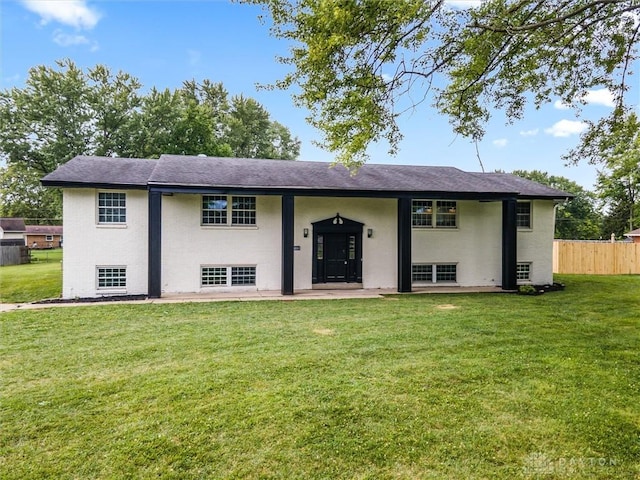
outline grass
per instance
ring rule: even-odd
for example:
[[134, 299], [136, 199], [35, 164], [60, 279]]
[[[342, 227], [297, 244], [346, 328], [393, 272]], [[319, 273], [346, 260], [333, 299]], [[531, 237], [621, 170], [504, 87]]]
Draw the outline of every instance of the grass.
[[59, 298], [62, 290], [62, 248], [53, 250], [32, 250], [32, 263], [22, 265], [4, 266], [0, 267], [0, 303], [15, 303], [30, 302], [50, 298]]
[[564, 276], [567, 290], [534, 297], [494, 294], [392, 296], [386, 299], [87, 306], [6, 313], [0, 319], [0, 478], [177, 478], [387, 479], [639, 478], [640, 470], [640, 277]]

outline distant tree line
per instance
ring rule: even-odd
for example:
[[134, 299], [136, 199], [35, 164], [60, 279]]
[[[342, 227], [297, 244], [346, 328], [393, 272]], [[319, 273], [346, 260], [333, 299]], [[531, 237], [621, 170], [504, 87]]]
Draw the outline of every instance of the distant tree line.
[[240, 95], [230, 96], [222, 83], [185, 81], [182, 88], [159, 90], [154, 87], [146, 94], [141, 93], [142, 85], [136, 78], [125, 72], [112, 73], [107, 66], [98, 65], [85, 72], [69, 60], [61, 60], [54, 67], [38, 66], [31, 69], [23, 88], [14, 88], [0, 92], [0, 215], [33, 218], [61, 218], [61, 193], [55, 189], [43, 189], [38, 180], [77, 155], [89, 155], [146, 158], [157, 158], [162, 154], [181, 154], [293, 160], [299, 156], [300, 142], [285, 126], [271, 119], [265, 108], [254, 99]]

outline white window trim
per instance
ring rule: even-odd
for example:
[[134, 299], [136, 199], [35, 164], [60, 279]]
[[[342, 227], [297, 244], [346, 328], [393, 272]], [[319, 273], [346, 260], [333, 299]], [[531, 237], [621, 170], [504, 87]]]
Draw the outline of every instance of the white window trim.
[[[250, 229], [258, 229], [258, 197], [255, 195], [243, 195], [235, 194], [231, 195], [219, 194], [202, 194], [200, 197], [199, 213], [200, 217], [200, 226], [205, 229], [239, 229], [243, 230]], [[203, 198], [206, 196], [214, 196], [225, 197], [227, 198], [226, 217], [226, 223], [203, 223]], [[255, 199], [255, 213], [256, 221], [252, 224], [244, 224], [232, 223], [233, 219], [233, 206], [232, 197], [251, 197]]]
[[[202, 264], [199, 269], [200, 287], [204, 289], [214, 288], [212, 289], [223, 288], [232, 288], [237, 289], [257, 286], [257, 280], [258, 272], [257, 265], [253, 264], [237, 264], [231, 265], [209, 264]], [[203, 268], [226, 268], [226, 284], [206, 285], [203, 282]], [[233, 276], [232, 272], [233, 268], [242, 268], [244, 267], [253, 268], [255, 272], [254, 275], [254, 283], [249, 284], [233, 285]]]
[[48, 242], [53, 242], [54, 240], [54, 236], [52, 235], [45, 235], [45, 241]]
[[517, 226], [517, 230], [525, 232], [534, 230], [533, 229], [533, 202], [530, 200], [523, 200], [516, 202], [519, 203], [528, 203], [529, 205], [529, 226], [527, 227], [521, 226]]
[[[412, 209], [412, 229], [423, 230], [444, 231], [459, 230], [460, 212], [460, 202], [457, 200], [432, 199], [424, 198], [414, 198], [411, 203]], [[432, 212], [427, 215], [431, 215], [431, 225], [413, 225], [413, 201], [428, 201], [432, 202]], [[437, 226], [437, 202], [455, 202], [455, 226]]]
[[[127, 290], [128, 278], [127, 265], [96, 265], [95, 270], [95, 274], [96, 290], [102, 293], [125, 293]], [[120, 286], [116, 287], [112, 286], [106, 287], [101, 287], [99, 284], [99, 273], [100, 269], [125, 269], [125, 286]]]
[[99, 198], [101, 193], [114, 193], [123, 194], [125, 197], [125, 216], [128, 221], [128, 196], [126, 191], [116, 190], [97, 190], [95, 197], [95, 216], [96, 214], [95, 222], [97, 227], [102, 228], [127, 228], [127, 221], [123, 222], [100, 222], [100, 205]]
[[[520, 284], [528, 284], [532, 283], [532, 273], [533, 269], [532, 264], [534, 262], [526, 261], [519, 262], [521, 261], [517, 262], [517, 267], [521, 265], [528, 265], [529, 267], [528, 276], [530, 277], [527, 279], [517, 279], [517, 283]], [[516, 277], [518, 273], [516, 267]]]
[[[456, 262], [412, 262], [412, 285], [419, 286], [449, 286], [458, 284], [458, 274], [459, 276], [458, 263]], [[432, 281], [413, 281], [413, 265], [431, 265], [432, 269]], [[437, 280], [437, 267], [445, 265], [454, 265], [456, 268], [456, 280], [454, 281]]]

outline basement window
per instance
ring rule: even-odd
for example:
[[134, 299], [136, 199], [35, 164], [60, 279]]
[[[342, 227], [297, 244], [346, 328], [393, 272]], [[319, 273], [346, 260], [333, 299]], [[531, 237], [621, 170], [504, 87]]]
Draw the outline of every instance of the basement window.
[[249, 286], [256, 285], [256, 266], [201, 266], [201, 287], [230, 286]]
[[126, 266], [96, 266], [97, 282], [97, 289], [117, 289], [119, 290], [126, 289]]
[[518, 281], [531, 281], [531, 263], [527, 262], [522, 262], [517, 264], [516, 277]]
[[420, 285], [445, 283], [453, 283], [457, 282], [457, 264], [440, 264], [418, 263], [416, 264], [412, 264], [412, 283]]

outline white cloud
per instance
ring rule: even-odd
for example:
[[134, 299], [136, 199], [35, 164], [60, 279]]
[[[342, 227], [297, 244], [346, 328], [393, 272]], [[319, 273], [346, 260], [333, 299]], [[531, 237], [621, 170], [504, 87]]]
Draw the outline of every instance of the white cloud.
[[90, 43], [89, 39], [83, 35], [72, 35], [65, 33], [60, 30], [56, 30], [53, 34], [53, 39], [54, 43], [64, 47], [76, 45], [81, 45]]
[[53, 36], [53, 41], [58, 45], [63, 47], [67, 47], [81, 45], [90, 45], [90, 51], [98, 51], [98, 45], [96, 41], [92, 41], [83, 35], [73, 34], [68, 34], [59, 29], [54, 31]]
[[85, 0], [22, 0], [22, 4], [29, 10], [39, 15], [43, 24], [54, 21], [80, 29], [92, 29], [100, 19], [100, 15], [97, 10], [88, 6]]
[[582, 99], [588, 104], [600, 105], [613, 108], [615, 107], [614, 96], [612, 92], [606, 88], [601, 89], [589, 90]]
[[549, 134], [555, 137], [568, 137], [572, 135], [576, 135], [581, 133], [587, 129], [587, 123], [579, 121], [575, 121], [563, 119], [555, 123], [552, 127], [545, 129], [545, 133]]
[[531, 136], [535, 136], [539, 133], [539, 129], [537, 128], [529, 130], [522, 130], [519, 132], [521, 136], [525, 136], [526, 137]]
[[502, 138], [494, 140], [493, 139], [492, 144], [495, 146], [499, 148], [502, 148], [506, 146], [508, 142], [509, 141], [505, 138]]
[[[591, 105], [599, 105], [613, 108], [615, 105], [615, 101], [613, 93], [606, 88], [588, 90], [585, 95], [581, 97], [577, 97], [578, 101]], [[560, 100], [556, 100], [553, 105], [555, 109], [566, 110], [571, 108], [571, 106], [564, 103]]]

